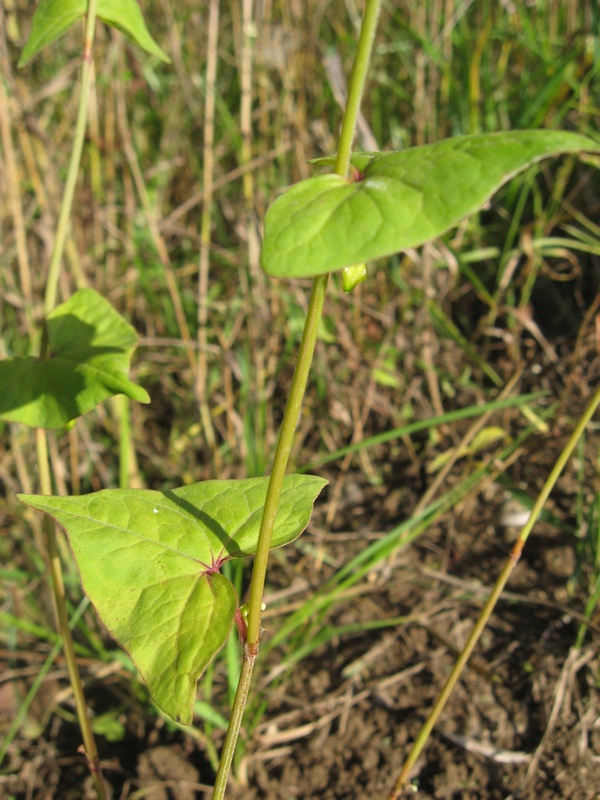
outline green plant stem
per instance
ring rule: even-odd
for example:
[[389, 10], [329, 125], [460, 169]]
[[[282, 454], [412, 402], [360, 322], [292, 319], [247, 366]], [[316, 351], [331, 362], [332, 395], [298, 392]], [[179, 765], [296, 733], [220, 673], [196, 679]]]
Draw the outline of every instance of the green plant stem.
[[[85, 136], [92, 69], [92, 51], [96, 19], [96, 0], [89, 0], [85, 28], [80, 100], [71, 156], [61, 206], [46, 285], [44, 312], [45, 317], [55, 307], [61, 259], [64, 249], [72, 204]], [[107, 795], [101, 773], [98, 752], [89, 717], [81, 680], [76, 661], [66, 605], [64, 583], [54, 524], [47, 516], [44, 522], [58, 625], [76, 706], [76, 711], [98, 800], [106, 800]], [[36, 429], [37, 455], [42, 495], [52, 493], [46, 433], [43, 429]], [[42, 350], [48, 346], [45, 334], [42, 338]]]
[[[281, 492], [311, 366], [328, 283], [328, 273], [314, 279], [301, 343], [289, 397], [281, 427], [264, 508], [249, 594], [247, 640], [244, 644], [243, 664], [215, 783], [213, 800], [223, 799], [242, 719], [260, 639], [262, 602], [271, 540]], [[379, 13], [380, 0], [366, 0], [356, 59], [351, 73], [348, 100], [343, 119], [335, 170], [337, 174], [347, 177], [351, 151]]]
[[349, 81], [349, 88], [342, 129], [341, 131], [335, 167], [335, 172], [345, 178], [348, 174], [353, 142], [366, 78], [370, 61], [380, 7], [380, 0], [366, 0], [365, 8], [356, 55]]
[[244, 644], [243, 664], [215, 782], [213, 800], [223, 800], [242, 720], [254, 665], [259, 645], [262, 600], [271, 540], [283, 482], [313, 357], [328, 281], [328, 274], [314, 280], [302, 339], [291, 388], [282, 423], [264, 508], [250, 589], [247, 640]]
[[92, 51], [96, 18], [96, 0], [88, 0], [88, 7], [85, 27], [83, 60], [81, 76], [81, 87], [78, 113], [67, 177], [65, 184], [46, 285], [44, 304], [44, 314], [47, 315], [55, 307], [61, 260], [65, 244], [73, 199], [85, 137], [92, 70]]
[[[257, 647], [260, 633], [261, 608], [270, 544], [282, 486], [308, 378], [322, 312], [328, 278], [328, 274], [315, 277], [313, 285], [301, 344], [289, 398], [281, 428], [263, 514], [249, 596], [248, 636], [247, 640], [250, 648]], [[360, 103], [367, 74], [380, 4], [380, 0], [367, 0], [360, 34], [356, 59], [351, 74], [348, 101], [344, 115], [335, 169], [336, 173], [345, 177], [348, 173], [351, 148], [360, 108]]]
[[520, 558], [523, 548], [532, 529], [543, 509], [544, 505], [584, 431], [600, 404], [600, 390], [599, 388], [578, 423], [552, 470], [533, 506], [529, 519], [521, 531], [467, 642], [418, 736], [403, 766], [388, 800], [398, 800], [414, 766], [454, 687], [494, 609], [497, 602], [513, 570]]
[[[98, 752], [89, 717], [81, 680], [77, 665], [66, 604], [64, 583], [54, 524], [50, 518], [45, 514], [44, 523], [58, 628], [61, 638], [70, 681], [73, 692], [78, 720], [84, 743], [86, 755], [97, 795], [100, 800], [106, 800], [106, 793], [100, 767]], [[37, 460], [42, 494], [48, 495], [52, 493], [46, 433], [44, 429], [36, 429]]]
[[250, 652], [247, 643], [244, 647], [244, 656], [238, 684], [219, 764], [213, 794], [213, 800], [221, 800], [225, 794], [229, 773], [235, 750], [248, 695], [257, 651]]
[[203, 125], [204, 138], [203, 157], [203, 197], [201, 221], [201, 243], [199, 261], [198, 288], [198, 360], [196, 376], [196, 393], [204, 435], [213, 457], [215, 474], [219, 475], [222, 469], [222, 459], [217, 443], [209, 405], [207, 387], [208, 369], [207, 360], [210, 252], [212, 225], [213, 186], [214, 168], [215, 92], [218, 58], [219, 0], [210, 0], [209, 7], [207, 56], [205, 88], [205, 105]]
[[328, 280], [327, 274], [314, 279], [304, 330], [289, 396], [281, 427], [263, 513], [249, 596], [248, 634], [247, 638], [249, 649], [257, 648], [260, 634], [261, 610], [264, 586], [271, 539], [283, 483], [308, 379], [319, 328]]

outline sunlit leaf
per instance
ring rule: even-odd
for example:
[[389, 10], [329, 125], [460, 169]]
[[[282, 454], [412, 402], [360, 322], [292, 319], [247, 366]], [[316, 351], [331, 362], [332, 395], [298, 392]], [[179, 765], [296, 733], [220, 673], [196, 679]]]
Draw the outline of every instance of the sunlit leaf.
[[[218, 570], [226, 560], [255, 553], [269, 479], [265, 478], [234, 481], [206, 481], [170, 491], [109, 490], [78, 497], [51, 497], [20, 494], [21, 501], [52, 516], [66, 530], [84, 588], [112, 636], [128, 652], [143, 677], [155, 702], [165, 713], [186, 725], [191, 722], [197, 679], [229, 636], [237, 602], [235, 588]], [[292, 475], [285, 478], [271, 546], [276, 548], [297, 538], [309, 522], [314, 501], [327, 481], [314, 476]]]
[[520, 171], [543, 158], [564, 153], [600, 152], [599, 144], [583, 136], [555, 131], [512, 131], [504, 133], [463, 136], [395, 153], [357, 153], [352, 160], [358, 180], [350, 181], [335, 174], [312, 177], [292, 187], [272, 204], [265, 217], [265, 234], [261, 258], [263, 270], [272, 276], [292, 278], [315, 276], [393, 254], [410, 247], [415, 247], [441, 234], [481, 208], [498, 189]]

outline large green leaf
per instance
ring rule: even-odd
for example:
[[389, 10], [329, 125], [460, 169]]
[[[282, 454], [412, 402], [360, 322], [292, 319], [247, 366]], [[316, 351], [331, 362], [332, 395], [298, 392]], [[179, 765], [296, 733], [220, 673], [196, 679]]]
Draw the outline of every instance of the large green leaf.
[[[112, 636], [129, 652], [159, 708], [182, 724], [190, 724], [197, 679], [229, 636], [237, 601], [233, 585], [217, 571], [230, 558], [252, 554], [256, 549], [268, 482], [267, 477], [235, 481], [208, 481], [165, 492], [140, 490], [107, 490], [80, 497], [19, 496], [23, 502], [52, 516], [66, 530], [85, 590]], [[271, 547], [281, 546], [297, 538], [309, 522], [314, 501], [327, 481], [314, 476], [290, 475], [285, 478]]]
[[58, 428], [95, 407], [99, 403], [111, 396], [122, 393], [139, 402], [150, 402], [149, 396], [145, 390], [131, 382], [127, 376], [132, 353], [137, 343], [137, 333], [112, 307], [101, 295], [90, 289], [82, 289], [48, 315], [46, 324], [49, 346], [49, 358], [20, 357], [0, 361], [0, 419], [21, 422], [33, 427]]
[[[19, 67], [24, 66], [42, 50], [69, 30], [87, 12], [87, 0], [41, 0], [33, 16], [31, 32], [19, 61]], [[97, 0], [97, 16], [107, 24], [119, 29], [142, 48], [163, 61], [170, 63], [170, 60], [153, 39], [147, 29], [140, 8], [135, 0]]]
[[569, 133], [549, 131], [513, 131], [502, 133], [458, 137], [394, 153], [357, 153], [352, 160], [359, 173], [358, 179], [352, 182], [334, 174], [312, 177], [293, 186], [272, 204], [265, 217], [265, 234], [261, 258], [263, 270], [276, 277], [310, 277], [389, 255], [410, 247], [415, 247], [441, 234], [483, 206], [498, 188], [528, 166], [544, 158], [563, 153], [600, 152], [600, 145], [585, 137]]

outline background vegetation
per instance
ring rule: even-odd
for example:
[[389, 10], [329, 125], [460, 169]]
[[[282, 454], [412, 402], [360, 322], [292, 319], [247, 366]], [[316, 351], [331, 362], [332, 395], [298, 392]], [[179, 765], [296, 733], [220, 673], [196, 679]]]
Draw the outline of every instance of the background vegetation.
[[[370, 267], [368, 281], [348, 297], [333, 280], [310, 388], [296, 441], [294, 470], [310, 469], [330, 479], [329, 491], [298, 545], [274, 554], [261, 668], [237, 766], [241, 797], [371, 797], [388, 785], [511, 543], [503, 510], [506, 500], [526, 505], [539, 488], [599, 375], [597, 314], [600, 304], [599, 186], [595, 169], [565, 158], [531, 170], [500, 191], [489, 208], [439, 241]], [[150, 30], [174, 64], [160, 65], [99, 24], [89, 130], [61, 283], [62, 299], [84, 284], [101, 291], [142, 336], [132, 376], [152, 394], [151, 406], [131, 406], [130, 484], [164, 489], [203, 479], [263, 475], [268, 469], [305, 311], [307, 282], [270, 282], [258, 269], [260, 221], [278, 191], [312, 172], [308, 159], [332, 152], [362, 6], [356, 0], [257, 2], [252, 30], [252, 116], [242, 111], [245, 88], [242, 3], [221, 3], [213, 143], [206, 149], [215, 171], [209, 244], [203, 232], [206, 119], [207, 3], [144, 2]], [[524, 784], [523, 796], [563, 797], [575, 763], [584, 792], [598, 785], [598, 594], [598, 429], [592, 428], [527, 552], [481, 651], [421, 766], [421, 797], [500, 797]], [[399, 149], [463, 133], [530, 127], [563, 128], [598, 137], [599, 14], [596, 2], [543, 1], [528, 3], [428, 0], [422, 3], [384, 3], [358, 148]], [[17, 425], [0, 425], [1, 629], [4, 672], [0, 695], [4, 747], [0, 791], [18, 797], [82, 797], [85, 774], [64, 666], [56, 640], [38, 523], [13, 496], [38, 490], [33, 433]], [[10, 0], [0, 12], [0, 357], [36, 351], [35, 332], [76, 114], [81, 31], [73, 31], [21, 72], [15, 68], [33, 10], [30, 2]], [[111, 642], [86, 604], [65, 544], [75, 635], [109, 782], [123, 798], [150, 786], [182, 799], [210, 784], [239, 658], [234, 638], [200, 686], [197, 726], [184, 733], [156, 714], [127, 659]], [[119, 419], [124, 407], [107, 403], [50, 440], [57, 494], [119, 486]], [[477, 440], [470, 420], [447, 417], [461, 408], [473, 413], [504, 395], [545, 394], [493, 413]], [[208, 290], [199, 292], [207, 275], [198, 252], [209, 252]], [[212, 420], [212, 436], [201, 423], [202, 404]], [[498, 752], [473, 756], [474, 742]], [[233, 575], [243, 596], [247, 575]], [[44, 678], [23, 706], [34, 678]]]

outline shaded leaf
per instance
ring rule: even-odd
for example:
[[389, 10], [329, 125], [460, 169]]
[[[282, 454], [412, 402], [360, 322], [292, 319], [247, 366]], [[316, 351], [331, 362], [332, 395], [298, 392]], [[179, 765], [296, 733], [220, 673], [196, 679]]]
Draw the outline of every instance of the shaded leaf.
[[132, 354], [137, 344], [137, 333], [112, 307], [101, 295], [90, 289], [82, 289], [47, 315], [46, 326], [49, 344], [49, 358], [43, 359], [29, 356], [12, 358], [0, 362], [0, 418], [42, 428], [58, 428], [90, 410], [107, 398], [121, 393], [139, 402], [150, 402], [146, 391], [129, 380], [127, 375]]
[[69, 30], [77, 20], [84, 16], [87, 6], [86, 0], [41, 0], [33, 16], [31, 31], [17, 66], [22, 67], [30, 61], [43, 49]]
[[155, 56], [164, 62], [170, 63], [170, 59], [158, 45], [149, 33], [139, 6], [136, 0], [98, 0], [97, 7], [98, 17], [107, 24], [118, 29], [139, 46], [147, 52]]
[[[22, 67], [30, 61], [43, 49], [69, 30], [77, 20], [85, 16], [87, 9], [87, 0], [41, 0], [33, 16], [31, 32], [17, 66]], [[104, 23], [118, 29], [144, 50], [165, 62], [170, 63], [170, 59], [153, 39], [147, 28], [140, 8], [136, 0], [97, 0], [97, 15]]]
[[[234, 586], [217, 570], [228, 559], [255, 553], [269, 478], [235, 481], [208, 481], [165, 492], [138, 490], [107, 490], [80, 497], [55, 497], [20, 495], [21, 501], [52, 516], [66, 530], [84, 588], [112, 636], [127, 650], [148, 686], [153, 699], [164, 712], [183, 724], [190, 724], [197, 679], [229, 636], [237, 601]], [[327, 481], [314, 476], [292, 475], [285, 478], [271, 546], [277, 547], [296, 539], [309, 522], [314, 501]]]
[[[520, 171], [543, 158], [564, 153], [600, 152], [598, 143], [579, 135], [554, 131], [512, 131], [504, 133], [463, 136], [395, 153], [359, 153], [351, 158], [360, 178], [353, 183], [335, 174], [312, 177], [293, 186], [272, 204], [265, 217], [265, 233], [261, 261], [264, 272], [277, 277], [309, 277], [345, 268], [364, 261], [391, 255], [406, 248], [415, 247], [441, 234], [481, 208], [498, 189]], [[316, 161], [329, 163], [328, 158]]]

